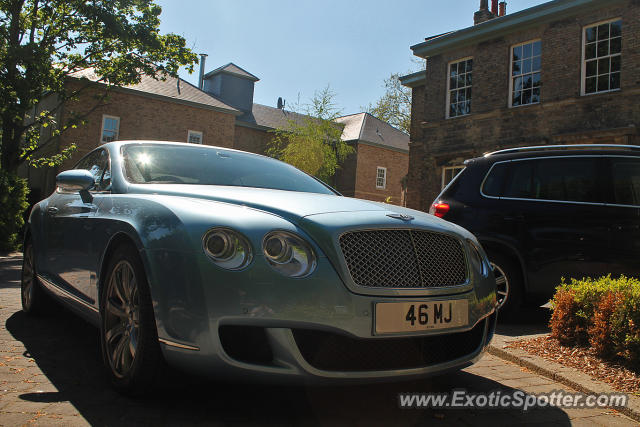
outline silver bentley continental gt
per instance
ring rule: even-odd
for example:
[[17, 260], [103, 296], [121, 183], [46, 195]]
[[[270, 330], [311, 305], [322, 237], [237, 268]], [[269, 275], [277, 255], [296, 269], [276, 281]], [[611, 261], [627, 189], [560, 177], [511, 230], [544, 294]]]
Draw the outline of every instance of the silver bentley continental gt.
[[125, 393], [142, 393], [155, 382], [165, 361], [171, 366], [203, 375], [314, 382], [392, 380], [421, 377], [466, 367], [479, 359], [492, 338], [496, 322], [496, 286], [487, 257], [475, 237], [464, 229], [431, 215], [397, 206], [344, 197], [326, 185], [291, 166], [273, 159], [230, 149], [191, 144], [148, 141], [120, 141], [102, 145], [81, 159], [75, 168], [58, 174], [56, 192], [33, 207], [25, 238], [21, 296], [24, 312], [36, 315], [53, 297], [99, 327], [103, 359], [114, 386]]

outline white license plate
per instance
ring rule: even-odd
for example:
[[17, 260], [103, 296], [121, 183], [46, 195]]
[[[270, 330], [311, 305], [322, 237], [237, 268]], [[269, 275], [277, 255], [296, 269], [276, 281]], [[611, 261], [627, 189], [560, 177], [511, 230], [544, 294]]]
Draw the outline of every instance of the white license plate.
[[380, 303], [375, 304], [375, 330], [377, 334], [395, 333], [442, 329], [460, 327], [468, 324], [468, 300], [461, 300], [422, 302]]

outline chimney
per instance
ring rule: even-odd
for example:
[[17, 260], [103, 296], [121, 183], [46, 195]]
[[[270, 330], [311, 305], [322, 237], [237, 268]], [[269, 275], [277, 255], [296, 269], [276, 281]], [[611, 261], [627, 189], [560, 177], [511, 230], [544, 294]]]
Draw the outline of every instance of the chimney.
[[501, 1], [499, 5], [499, 16], [501, 17], [506, 15], [506, 5], [507, 5], [506, 1]]
[[498, 16], [498, 0], [492, 0], [491, 5], [491, 12], [494, 16]]
[[488, 0], [480, 0], [480, 9], [474, 13], [474, 25], [481, 24], [479, 23], [485, 22], [494, 17], [494, 15], [489, 11], [488, 6]]
[[199, 74], [198, 89], [203, 90], [204, 75], [205, 65], [207, 54], [200, 54], [200, 70]]

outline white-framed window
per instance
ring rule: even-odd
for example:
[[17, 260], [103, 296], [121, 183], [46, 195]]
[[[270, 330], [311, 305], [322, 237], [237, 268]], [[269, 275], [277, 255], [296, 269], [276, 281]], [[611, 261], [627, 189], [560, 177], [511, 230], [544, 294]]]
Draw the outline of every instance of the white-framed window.
[[387, 169], [384, 167], [377, 167], [376, 180], [376, 188], [379, 189], [385, 189], [386, 187], [386, 181]]
[[188, 135], [187, 142], [197, 144], [202, 144], [203, 138], [203, 133], [199, 131], [189, 130], [188, 131]]
[[583, 28], [582, 95], [586, 95], [620, 90], [621, 53], [622, 43], [622, 20], [619, 18], [590, 25]]
[[465, 58], [448, 64], [447, 101], [447, 106], [446, 117], [450, 118], [467, 115], [471, 113], [472, 86], [472, 78], [473, 58]]
[[442, 168], [442, 183], [441, 188], [444, 189], [465, 167], [462, 165], [458, 165], [454, 166], [446, 166]]
[[539, 39], [513, 46], [511, 50], [511, 65], [510, 88], [509, 107], [515, 107], [523, 105], [535, 104], [540, 102], [541, 81], [541, 53], [542, 43]]
[[101, 140], [100, 141], [101, 143], [105, 143], [117, 140], [119, 133], [119, 117], [107, 115], [103, 115], [102, 120]]

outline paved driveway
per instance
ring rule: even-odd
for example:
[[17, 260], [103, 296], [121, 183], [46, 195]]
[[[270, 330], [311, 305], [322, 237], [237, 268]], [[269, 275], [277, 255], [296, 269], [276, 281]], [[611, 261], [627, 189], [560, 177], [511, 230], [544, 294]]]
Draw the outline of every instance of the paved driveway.
[[183, 425], [187, 424], [222, 425], [268, 424], [273, 425], [414, 425], [431, 423], [442, 425], [510, 425], [526, 423], [553, 425], [636, 425], [628, 419], [610, 411], [591, 409], [538, 409], [524, 413], [519, 410], [443, 410], [399, 409], [398, 392], [447, 392], [461, 387], [474, 392], [519, 389], [532, 393], [563, 389], [570, 392], [568, 388], [489, 355], [476, 365], [463, 371], [426, 380], [377, 385], [338, 387], [286, 387], [239, 383], [218, 383], [183, 377], [173, 372], [166, 386], [144, 399], [135, 400], [123, 397], [111, 390], [102, 369], [98, 348], [97, 330], [60, 307], [54, 307], [51, 315], [35, 319], [27, 317], [20, 310], [19, 281], [20, 257], [0, 257], [0, 425]]

